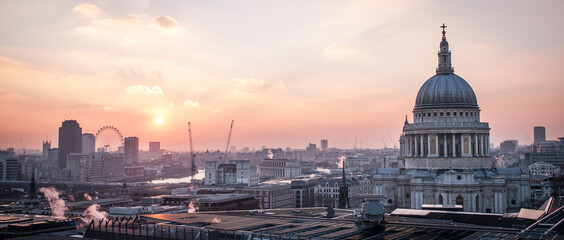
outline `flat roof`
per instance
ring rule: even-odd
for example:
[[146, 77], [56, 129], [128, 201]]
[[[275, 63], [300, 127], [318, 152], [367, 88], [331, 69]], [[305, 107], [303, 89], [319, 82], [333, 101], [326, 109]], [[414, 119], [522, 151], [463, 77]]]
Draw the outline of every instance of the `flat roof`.
[[[351, 210], [334, 209], [342, 215], [335, 218], [313, 217], [298, 216], [296, 212], [324, 212], [326, 208], [306, 208], [302, 209], [269, 210], [262, 213], [256, 213], [256, 211], [204, 212], [190, 214], [186, 213], [166, 214], [149, 214], [140, 216], [142, 220], [151, 221], [166, 225], [169, 224], [175, 227], [181, 226], [200, 230], [224, 232], [227, 236], [235, 236], [235, 234], [248, 234], [240, 236], [247, 236], [252, 232], [254, 236], [270, 236], [297, 237], [305, 239], [313, 238], [332, 239], [428, 239], [434, 238], [447, 239], [478, 239], [482, 237], [490, 237], [503, 236], [510, 240], [516, 237], [520, 229], [483, 226], [468, 224], [447, 223], [443, 221], [436, 221], [429, 219], [421, 219], [416, 221], [404, 220], [406, 222], [389, 222], [383, 225], [371, 223], [356, 223]], [[343, 214], [350, 215], [351, 219], [343, 218]]]

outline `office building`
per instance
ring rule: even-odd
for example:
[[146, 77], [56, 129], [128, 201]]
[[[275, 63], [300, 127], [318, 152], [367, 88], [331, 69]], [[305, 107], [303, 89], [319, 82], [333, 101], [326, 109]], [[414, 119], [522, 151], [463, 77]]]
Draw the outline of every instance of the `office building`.
[[60, 168], [65, 168], [66, 166], [67, 155], [70, 153], [80, 153], [82, 150], [82, 130], [77, 121], [75, 120], [65, 120], [62, 125], [59, 129], [58, 160], [58, 164]]
[[229, 163], [221, 164], [217, 161], [207, 161], [205, 167], [205, 185], [239, 184], [244, 184], [247, 186], [253, 186], [259, 183], [259, 178], [257, 175], [256, 168], [250, 165], [250, 160], [230, 160]]
[[282, 178], [290, 178], [302, 175], [300, 162], [298, 160], [280, 159], [269, 159], [267, 158], [262, 161], [260, 165], [260, 175], [265, 176], [275, 177]]
[[128, 165], [134, 165], [139, 164], [139, 138], [137, 137], [126, 137], [124, 143], [124, 154], [125, 164]]
[[518, 145], [518, 141], [516, 140], [506, 140], [500, 143], [500, 150], [501, 154], [515, 154], [517, 150]]
[[94, 135], [90, 133], [83, 133], [82, 136], [82, 153], [94, 153], [95, 151], [95, 142], [96, 140]]
[[534, 128], [534, 145], [539, 145], [541, 142], [546, 141], [546, 131], [545, 127], [541, 126], [537, 126], [535, 127]]
[[241, 189], [235, 189], [235, 193], [248, 194], [254, 196], [259, 202], [259, 208], [263, 209], [294, 208], [294, 195], [291, 189], [291, 185], [286, 183], [266, 184], [263, 183], [259, 185], [250, 187], [246, 187]]
[[320, 143], [321, 149], [324, 153], [325, 152], [328, 150], [328, 140], [324, 139], [322, 139]]
[[154, 142], [149, 142], [149, 151], [153, 153], [159, 153], [161, 149], [160, 146], [160, 142], [152, 141]]
[[549, 163], [558, 167], [561, 169], [564, 169], [564, 138], [562, 137], [556, 140], [544, 141], [540, 142], [540, 143], [536, 148], [534, 152], [529, 153], [525, 153], [525, 158], [526, 164], [531, 164], [542, 161], [542, 162]]
[[19, 180], [20, 174], [20, 166], [17, 159], [13, 153], [14, 152], [6, 151], [0, 151], [0, 180], [2, 181], [13, 180]]

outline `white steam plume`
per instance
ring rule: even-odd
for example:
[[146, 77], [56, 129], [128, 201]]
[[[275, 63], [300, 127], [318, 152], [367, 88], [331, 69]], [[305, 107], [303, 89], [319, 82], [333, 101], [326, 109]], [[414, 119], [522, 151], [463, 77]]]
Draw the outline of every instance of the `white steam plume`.
[[57, 218], [64, 218], [64, 212], [69, 209], [65, 206], [65, 201], [59, 198], [60, 193], [54, 188], [52, 187], [43, 187], [39, 189], [47, 199], [49, 203], [52, 213], [53, 216]]
[[339, 160], [338, 165], [339, 168], [343, 168], [344, 159], [345, 161], [346, 157], [343, 155], [342, 155], [337, 159]]
[[186, 213], [193, 213], [197, 212], [198, 208], [194, 206], [194, 205], [193, 201], [190, 201], [189, 206], [188, 212]]
[[267, 159], [273, 159], [273, 155], [274, 156], [271, 150], [272, 149], [268, 149], [267, 155]]
[[99, 220], [104, 219], [102, 220], [107, 220], [107, 216], [108, 214], [104, 211], [99, 211], [100, 205], [96, 204], [93, 204], [86, 209], [85, 210], [82, 215], [82, 220], [87, 223], [91, 221], [92, 220]]
[[92, 198], [89, 194], [85, 193], [84, 192], [84, 197], [87, 201], [91, 201], [92, 199]]

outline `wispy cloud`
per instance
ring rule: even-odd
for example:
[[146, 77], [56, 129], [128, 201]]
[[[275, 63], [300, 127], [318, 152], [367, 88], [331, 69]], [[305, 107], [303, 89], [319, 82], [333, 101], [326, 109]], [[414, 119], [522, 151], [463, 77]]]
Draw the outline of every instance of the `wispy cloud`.
[[135, 85], [127, 87], [126, 90], [128, 93], [137, 94], [163, 94], [162, 89], [158, 86], [156, 86], [150, 87], [138, 84], [139, 85]]
[[351, 59], [354, 58], [365, 57], [366, 55], [365, 53], [361, 52], [358, 48], [344, 45], [339, 43], [329, 45], [322, 51], [321, 55], [324, 59], [331, 60]]
[[260, 79], [250, 78], [234, 78], [233, 81], [239, 84], [243, 90], [249, 92], [254, 93], [263, 92], [271, 90], [281, 90], [285, 89], [285, 85], [284, 82], [280, 81], [271, 82]]
[[103, 16], [103, 11], [98, 6], [88, 3], [83, 3], [74, 7], [72, 11], [81, 15], [87, 18], [93, 18], [100, 17], [102, 14]]
[[185, 100], [183, 103], [183, 106], [188, 107], [200, 107], [200, 105], [198, 101]]

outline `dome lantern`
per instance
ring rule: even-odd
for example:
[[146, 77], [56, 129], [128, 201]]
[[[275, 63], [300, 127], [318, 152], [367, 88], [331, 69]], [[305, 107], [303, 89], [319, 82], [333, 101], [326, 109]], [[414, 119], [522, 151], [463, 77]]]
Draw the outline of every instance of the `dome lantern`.
[[437, 75], [438, 74], [445, 74], [454, 73], [454, 70], [451, 63], [451, 53], [449, 49], [449, 45], [446, 39], [446, 32], [445, 30], [447, 26], [443, 23], [444, 24], [440, 27], [443, 29], [442, 32], [442, 40], [440, 44], [440, 48], [438, 54], [438, 66], [436, 70]]

